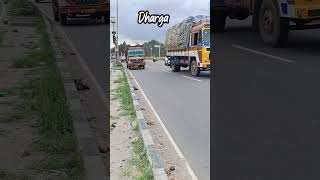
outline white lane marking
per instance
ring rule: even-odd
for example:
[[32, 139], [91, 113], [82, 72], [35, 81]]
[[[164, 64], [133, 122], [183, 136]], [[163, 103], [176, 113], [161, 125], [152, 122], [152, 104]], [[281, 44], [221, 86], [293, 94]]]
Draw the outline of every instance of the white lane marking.
[[[96, 88], [97, 88], [98, 93], [103, 103], [107, 106], [106, 101], [105, 102], [107, 96], [105, 94], [98, 82], [91, 71], [88, 67], [83, 58], [73, 44], [61, 27], [58, 25], [59, 26], [55, 26], [59, 31], [62, 35], [73, 52], [75, 52], [75, 53], [79, 60], [80, 64], [84, 70], [85, 72], [86, 70], [87, 74]], [[43, 14], [45, 14], [47, 18], [52, 20], [53, 22], [53, 19], [49, 14], [39, 7]]]
[[140, 90], [143, 96], [147, 102], [149, 106], [155, 115], [158, 121], [164, 130], [169, 140], [173, 146], [175, 150], [178, 155], [185, 163], [186, 168], [193, 180], [198, 180], [198, 179], [194, 172], [191, 168], [181, 151], [177, 145], [174, 141], [172, 137], [167, 129], [160, 118], [158, 114], [147, 97], [139, 84], [131, 72], [132, 71], [128, 71], [130, 74], [132, 78]]
[[[197, 79], [187, 76], [184, 75], [182, 76], [191, 80], [196, 80], [194, 81], [202, 82], [202, 80]], [[164, 70], [161, 71], [168, 73], [172, 73], [172, 72]]]
[[251, 49], [238, 45], [236, 45], [232, 44], [233, 47], [246, 51], [250, 51], [249, 52], [264, 56], [274, 59], [289, 63], [294, 63], [295, 61], [284, 58], [277, 56], [276, 56], [269, 54], [259, 51]]
[[183, 77], [193, 80], [200, 82], [202, 82], [202, 80], [197, 79], [186, 76], [183, 76]]
[[170, 71], [163, 70], [161, 71], [168, 73], [172, 73]]

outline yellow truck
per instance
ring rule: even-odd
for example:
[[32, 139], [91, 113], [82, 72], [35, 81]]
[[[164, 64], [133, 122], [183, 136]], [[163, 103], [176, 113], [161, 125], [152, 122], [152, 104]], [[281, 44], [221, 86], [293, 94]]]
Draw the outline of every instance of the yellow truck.
[[261, 37], [264, 42], [274, 47], [286, 46], [288, 39], [288, 32], [291, 30], [299, 30], [320, 28], [320, 26], [317, 22], [320, 18], [320, 0], [213, 0], [212, 7], [213, 31], [218, 32], [223, 32], [225, 27], [226, 18], [243, 20], [251, 15], [253, 16], [252, 21], [253, 29], [260, 34]]
[[165, 41], [166, 49], [166, 56], [170, 61], [170, 66], [173, 72], [177, 72], [180, 71], [181, 67], [189, 68], [193, 76], [199, 76], [201, 71], [210, 71], [210, 21], [208, 16], [200, 16], [192, 17], [192, 16], [178, 24], [168, 29], [166, 36], [166, 43]]

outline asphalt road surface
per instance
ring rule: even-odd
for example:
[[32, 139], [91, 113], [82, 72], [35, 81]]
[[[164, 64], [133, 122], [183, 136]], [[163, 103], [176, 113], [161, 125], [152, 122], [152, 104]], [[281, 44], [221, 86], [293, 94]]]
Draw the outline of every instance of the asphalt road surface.
[[[77, 50], [83, 58], [99, 84], [106, 94], [108, 88], [107, 85], [109, 84], [109, 80], [107, 77], [107, 61], [109, 48], [109, 25], [104, 24], [102, 20], [100, 21], [95, 21], [87, 19], [71, 19], [66, 26], [62, 26], [62, 28], [70, 39]], [[51, 3], [51, 1], [42, 1], [37, 5], [53, 18], [53, 13]], [[59, 22], [56, 24], [60, 26]]]
[[210, 179], [210, 97], [210, 72], [201, 72], [200, 77], [192, 77], [190, 73], [186, 69], [181, 72], [172, 72], [168, 66], [165, 66], [163, 61], [154, 62], [150, 61], [147, 61], [146, 68], [145, 70], [140, 69], [134, 70], [130, 70], [138, 82], [163, 122], [177, 145], [184, 155], [193, 170], [199, 179], [200, 180]]
[[242, 22], [238, 21], [228, 21], [227, 30], [222, 34], [214, 34], [214, 41], [215, 47], [214, 52], [216, 63], [214, 87], [211, 91], [213, 108], [212, 114], [213, 132], [212, 146], [213, 150], [213, 159], [212, 163], [214, 179], [221, 180], [320, 180], [320, 91], [320, 30], [294, 31], [290, 33], [288, 47], [279, 49], [271, 48], [263, 44], [258, 35], [250, 30], [250, 20]]

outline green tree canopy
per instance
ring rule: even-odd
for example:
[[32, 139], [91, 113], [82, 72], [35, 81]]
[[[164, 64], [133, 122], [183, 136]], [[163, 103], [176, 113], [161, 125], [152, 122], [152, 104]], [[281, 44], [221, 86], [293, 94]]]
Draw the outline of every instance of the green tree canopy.
[[[160, 41], [152, 40], [143, 43], [145, 54], [147, 56], [159, 56], [159, 49], [154, 47], [154, 45], [160, 45], [160, 54], [161, 56], [165, 56], [166, 52], [166, 49], [164, 43], [158, 42]], [[124, 42], [119, 45], [119, 52], [120, 54], [124, 54], [126, 49], [127, 48], [129, 44], [126, 44], [125, 40]], [[112, 48], [111, 51], [112, 55], [114, 52], [114, 48]], [[151, 47], [152, 49], [152, 55], [151, 52]]]

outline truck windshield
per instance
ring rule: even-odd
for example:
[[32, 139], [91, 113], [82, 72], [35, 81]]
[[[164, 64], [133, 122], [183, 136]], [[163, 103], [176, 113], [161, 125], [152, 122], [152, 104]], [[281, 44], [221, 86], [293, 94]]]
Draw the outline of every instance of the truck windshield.
[[204, 47], [210, 47], [210, 29], [203, 29], [202, 36], [202, 43]]
[[128, 52], [128, 56], [131, 57], [144, 57], [144, 51], [142, 50], [129, 50]]

